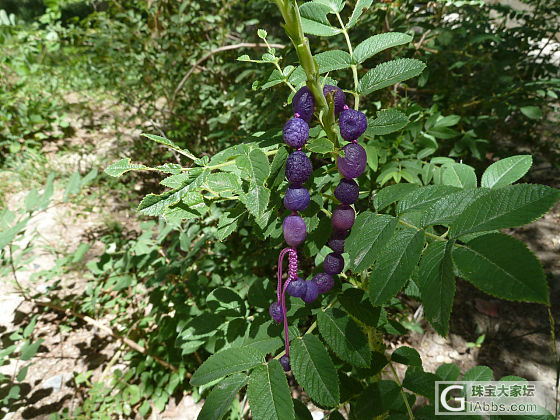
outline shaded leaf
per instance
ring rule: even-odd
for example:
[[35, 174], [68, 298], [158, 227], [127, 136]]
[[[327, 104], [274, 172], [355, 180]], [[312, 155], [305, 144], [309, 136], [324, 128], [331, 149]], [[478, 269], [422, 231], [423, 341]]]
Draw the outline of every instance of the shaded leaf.
[[277, 360], [273, 359], [269, 362], [254, 369], [250, 377], [247, 393], [253, 419], [258, 420], [295, 420], [294, 409], [290, 391], [283, 368]]
[[304, 337], [295, 339], [292, 343], [292, 347], [290, 355], [292, 370], [296, 379], [299, 383], [309, 395], [313, 401], [321, 406], [328, 407], [335, 407], [339, 402], [339, 388], [337, 372], [324, 346], [316, 336], [307, 333]]

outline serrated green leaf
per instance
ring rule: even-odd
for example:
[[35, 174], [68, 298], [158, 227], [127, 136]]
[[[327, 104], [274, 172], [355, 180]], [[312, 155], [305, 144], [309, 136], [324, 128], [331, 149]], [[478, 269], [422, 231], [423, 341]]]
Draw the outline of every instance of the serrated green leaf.
[[446, 195], [429, 206], [424, 213], [421, 224], [424, 227], [430, 225], [443, 225], [447, 226], [453, 222], [469, 205], [479, 198], [488, 193], [489, 190], [485, 188], [479, 188], [473, 189], [462, 190]]
[[462, 188], [477, 188], [477, 178], [474, 169], [470, 166], [463, 164], [458, 163], [454, 163], [445, 167], [442, 177], [443, 184], [446, 185]]
[[320, 74], [321, 74], [337, 70], [345, 69], [350, 67], [352, 62], [350, 55], [347, 52], [339, 50], [328, 50], [330, 51], [323, 52], [316, 55], [314, 57], [317, 62], [319, 66], [319, 70]]
[[344, 7], [345, 3], [345, 0], [313, 0], [314, 2], [325, 5], [329, 8], [331, 13], [337, 13], [341, 12]]
[[197, 159], [191, 152], [185, 149], [180, 147], [172, 141], [164, 137], [152, 134], [142, 133], [142, 137], [143, 136], [155, 142], [166, 146], [172, 149], [177, 151], [191, 159], [196, 161]]
[[436, 375], [440, 378], [441, 381], [456, 381], [460, 374], [460, 370], [458, 366], [454, 364], [450, 363], [448, 364], [444, 364], [438, 367], [436, 371]]
[[329, 415], [328, 420], [345, 420], [344, 416], [337, 410], [332, 412]]
[[203, 385], [217, 379], [230, 374], [250, 369], [262, 363], [264, 358], [261, 353], [255, 349], [247, 348], [228, 348], [209, 357], [196, 371], [193, 375], [190, 381], [191, 385], [196, 386]]
[[335, 308], [318, 312], [317, 319], [318, 327], [322, 337], [335, 353], [339, 357], [357, 367], [369, 367], [371, 360], [371, 351], [369, 347], [367, 339], [360, 329], [351, 318], [342, 311]]
[[270, 166], [267, 155], [260, 149], [251, 149], [249, 152], [237, 157], [236, 162], [238, 168], [242, 169], [252, 184], [263, 186], [270, 173]]
[[248, 399], [251, 410], [252, 418], [256, 420], [295, 420], [294, 409], [290, 391], [283, 368], [277, 360], [273, 359], [268, 363], [257, 367], [252, 373], [250, 377], [247, 392]]
[[236, 192], [241, 191], [241, 184], [240, 180], [238, 176], [232, 173], [217, 172], [209, 174], [206, 180], [206, 185], [211, 191], [219, 193]]
[[373, 200], [373, 204], [377, 211], [381, 211], [388, 206], [393, 203], [400, 200], [400, 199], [408, 194], [412, 191], [419, 188], [420, 185], [403, 183], [401, 184], [392, 185], [381, 190], [374, 196]]
[[290, 354], [292, 370], [297, 381], [301, 385], [311, 398], [315, 402], [321, 406], [328, 407], [335, 407], [339, 402], [340, 396], [337, 372], [324, 346], [316, 336], [307, 333], [304, 337], [295, 339], [292, 343], [291, 353]]
[[425, 186], [410, 192], [403, 197], [399, 202], [397, 206], [397, 213], [402, 214], [407, 212], [424, 210], [431, 206], [435, 202], [448, 195], [457, 191], [456, 187], [437, 185], [428, 185], [430, 186]]
[[134, 170], [147, 170], [152, 169], [142, 164], [132, 164], [130, 158], [123, 158], [107, 167], [104, 171], [107, 175], [114, 177], [118, 177], [122, 175], [127, 172]]
[[267, 207], [270, 197], [270, 191], [268, 188], [258, 185], [251, 185], [248, 192], [240, 196], [241, 202], [245, 205], [247, 209], [253, 216], [257, 218], [263, 215]]
[[370, 299], [374, 305], [380, 305], [386, 302], [400, 291], [410, 277], [420, 258], [425, 239], [423, 231], [417, 231], [413, 229], [406, 228], [398, 231], [381, 251], [369, 278], [369, 293]]
[[354, 288], [349, 288], [342, 293], [338, 298], [341, 304], [347, 312], [361, 322], [367, 325], [376, 327], [382, 325], [386, 320], [386, 318], [380, 307], [373, 307], [364, 291]]
[[249, 378], [245, 374], [237, 373], [226, 378], [214, 387], [206, 399], [202, 408], [196, 420], [221, 420], [222, 418], [230, 408], [233, 400], [241, 388], [247, 383]]
[[370, 70], [363, 76], [359, 82], [358, 91], [361, 95], [366, 95], [372, 92], [406, 80], [419, 75], [423, 71], [426, 66], [423, 62], [415, 59], [403, 58], [382, 63]]
[[485, 195], [479, 198], [466, 208], [464, 212], [450, 226], [450, 237], [455, 238], [473, 232], [481, 232], [520, 226], [531, 222], [541, 217], [560, 199], [560, 190], [542, 185], [524, 184], [516, 184], [497, 189], [492, 189]]
[[277, 69], [274, 69], [271, 73], [266, 81], [260, 88], [264, 90], [282, 83], [284, 81], [284, 77], [282, 73]]
[[422, 361], [418, 351], [410, 347], [406, 346], [401, 346], [394, 350], [391, 356], [391, 360], [395, 362], [411, 366], [422, 366]]
[[305, 33], [320, 36], [332, 36], [341, 33], [343, 30], [331, 26], [327, 16], [331, 11], [330, 7], [314, 2], [307, 2], [300, 6], [299, 10], [300, 10], [302, 26]]
[[506, 186], [515, 182], [524, 176], [532, 166], [532, 155], [518, 155], [499, 160], [488, 167], [482, 176], [481, 183], [481, 187], [494, 188], [498, 188]]
[[363, 41], [354, 49], [354, 53], [353, 55], [355, 62], [360, 63], [386, 49], [409, 43], [412, 39], [412, 36], [403, 33], [395, 32], [386, 32], [388, 33], [383, 33], [372, 36]]
[[358, 21], [358, 20], [363, 13], [370, 7], [373, 2], [373, 0], [358, 0], [354, 8], [352, 13], [346, 26], [346, 30], [354, 26]]
[[494, 296], [509, 300], [545, 303], [549, 303], [549, 293], [545, 275], [540, 263], [533, 253], [520, 241], [508, 235], [500, 233], [491, 233], [471, 240], [464, 246], [453, 249], [453, 259], [461, 275], [478, 288]]
[[395, 382], [387, 380], [380, 380], [372, 384], [365, 388], [362, 394], [357, 400], [354, 406], [352, 406], [350, 418], [354, 420], [372, 419], [386, 412], [400, 395], [401, 389]]
[[366, 136], [385, 135], [398, 131], [405, 127], [410, 122], [407, 115], [394, 109], [385, 109], [377, 112], [377, 118], [368, 120], [368, 127], [366, 131]]
[[486, 366], [475, 366], [466, 372], [462, 377], [462, 381], [493, 381], [493, 373], [491, 369]]
[[451, 248], [454, 244], [441, 241], [433, 241], [424, 252], [420, 263], [417, 284], [420, 290], [426, 318], [438, 333], [443, 336], [447, 335], [449, 328], [449, 322], [452, 309], [455, 291], [455, 278], [453, 270], [453, 265], [451, 257]]
[[366, 211], [359, 214], [355, 221], [354, 226], [345, 242], [345, 251], [350, 255], [349, 266], [356, 273], [360, 272], [368, 268], [373, 264], [381, 249], [393, 234], [395, 228], [397, 223], [397, 219], [389, 215], [375, 213]]
[[[156, 216], [163, 215], [169, 207], [177, 204], [182, 200], [190, 193], [197, 192], [209, 173], [204, 172], [188, 185], [178, 189], [166, 192], [162, 194], [148, 194], [140, 203], [137, 209], [139, 213], [150, 216]], [[200, 192], [196, 194], [200, 196]]]
[[403, 382], [403, 386], [409, 390], [433, 400], [435, 397], [435, 382], [440, 380], [435, 374], [423, 371], [421, 367], [412, 366], [407, 369]]
[[295, 420], [313, 420], [312, 414], [310, 412], [307, 406], [301, 401], [297, 399], [293, 399], [294, 408], [295, 414]]
[[315, 138], [317, 139], [312, 139], [306, 144], [306, 148], [312, 153], [325, 154], [330, 153], [334, 151], [334, 145], [331, 141], [326, 138]]
[[257, 32], [258, 37], [264, 40], [267, 36], [267, 31], [263, 29], [258, 29]]

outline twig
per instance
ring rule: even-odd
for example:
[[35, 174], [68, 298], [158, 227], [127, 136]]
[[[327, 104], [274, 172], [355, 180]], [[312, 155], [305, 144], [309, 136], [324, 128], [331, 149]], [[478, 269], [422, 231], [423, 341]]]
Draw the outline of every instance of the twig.
[[414, 420], [414, 416], [403, 388], [402, 384], [392, 363], [390, 359], [389, 361], [389, 365], [397, 383], [400, 388], [400, 391], [406, 407], [410, 420]]
[[[262, 47], [266, 49], [267, 45], [263, 43], [240, 43], [238, 44], [228, 45], [220, 47], [210, 51], [199, 59], [194, 63], [186, 74], [182, 79], [176, 88], [173, 94], [172, 98], [170, 102], [169, 109], [172, 110], [178, 93], [182, 88], [188, 79], [199, 65], [215, 54], [224, 51], [237, 49], [244, 48], [257, 48]], [[285, 45], [281, 44], [269, 44], [270, 47], [277, 48], [285, 48]]]

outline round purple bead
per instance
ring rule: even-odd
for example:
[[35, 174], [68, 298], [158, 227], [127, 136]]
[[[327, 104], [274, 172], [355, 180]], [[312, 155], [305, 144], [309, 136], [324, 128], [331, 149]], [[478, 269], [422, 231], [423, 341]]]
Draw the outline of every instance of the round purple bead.
[[348, 205], [353, 203], [358, 200], [359, 194], [359, 187], [357, 183], [352, 179], [342, 178], [334, 192], [335, 197], [344, 204]]
[[287, 355], [283, 355], [279, 360], [280, 363], [282, 367], [286, 372], [290, 370], [291, 369], [290, 365], [290, 361], [288, 356]]
[[308, 87], [304, 86], [297, 91], [292, 100], [292, 106], [293, 112], [299, 114], [302, 119], [309, 123], [313, 116], [315, 101], [312, 93]]
[[300, 118], [293, 118], [287, 121], [283, 129], [283, 138], [287, 145], [293, 148], [299, 148], [303, 147], [306, 143], [309, 137], [309, 127], [308, 123], [304, 120]]
[[332, 214], [332, 219], [331, 221], [334, 228], [340, 230], [347, 230], [351, 228], [354, 223], [355, 217], [355, 213], [353, 208], [347, 205], [340, 205], [335, 208]]
[[286, 161], [286, 167], [285, 171], [286, 177], [290, 183], [297, 187], [304, 183], [308, 179], [311, 174], [312, 170], [311, 162], [305, 153], [301, 151], [293, 151], [288, 157]]
[[367, 156], [366, 152], [362, 146], [358, 144], [350, 143], [343, 147], [344, 157], [338, 155], [337, 162], [338, 170], [345, 178], [357, 178], [364, 172], [367, 161]]
[[283, 313], [281, 305], [277, 302], [275, 302], [270, 305], [269, 310], [271, 317], [274, 321], [280, 323], [283, 319]]
[[342, 111], [346, 102], [346, 97], [343, 91], [339, 87], [331, 85], [325, 85], [323, 89], [323, 93], [326, 98], [330, 92], [334, 92], [334, 107], [335, 115], [338, 115]]
[[343, 271], [344, 265], [344, 258], [339, 254], [333, 252], [327, 255], [323, 263], [325, 273], [333, 275], [339, 274]]
[[344, 243], [345, 239], [347, 236], [347, 231], [343, 230], [334, 230], [327, 244], [329, 248], [330, 248], [335, 252], [340, 254], [344, 253]]
[[306, 292], [302, 299], [305, 303], [310, 303], [316, 300], [319, 294], [319, 290], [317, 285], [315, 282], [311, 281], [306, 281]]
[[366, 130], [367, 126], [367, 120], [366, 116], [362, 112], [352, 109], [346, 109], [341, 112], [339, 119], [340, 134], [344, 140], [349, 141], [357, 140]]
[[283, 201], [285, 208], [291, 211], [301, 211], [307, 208], [310, 202], [310, 195], [308, 189], [303, 187], [295, 188], [289, 187], [286, 191], [285, 196]]
[[334, 279], [332, 275], [325, 273], [319, 273], [313, 277], [312, 281], [315, 282], [318, 288], [320, 294], [326, 293], [331, 290], [331, 289], [334, 285]]
[[304, 296], [306, 292], [306, 288], [307, 286], [305, 281], [301, 278], [298, 278], [295, 280], [290, 281], [290, 282], [286, 288], [286, 292], [291, 296], [300, 298]]
[[304, 220], [300, 216], [296, 215], [289, 215], [284, 219], [283, 226], [283, 230], [284, 238], [287, 244], [291, 246], [296, 247], [304, 241], [306, 237], [306, 225]]

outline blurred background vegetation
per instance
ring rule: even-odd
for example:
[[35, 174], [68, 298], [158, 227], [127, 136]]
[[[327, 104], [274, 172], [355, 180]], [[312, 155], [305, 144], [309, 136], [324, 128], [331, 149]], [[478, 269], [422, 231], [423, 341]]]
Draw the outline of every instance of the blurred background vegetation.
[[[257, 132], [280, 131], [291, 109], [286, 100], [288, 89], [274, 78], [274, 68], [236, 60], [243, 53], [255, 58], [265, 52], [256, 30], [263, 27], [287, 64], [298, 59], [279, 23], [281, 18], [274, 4], [264, 0], [150, 0], [144, 1], [0, 0], [0, 233], [6, 233], [19, 213], [24, 218], [42, 213], [52, 217], [49, 209], [63, 202], [69, 212], [62, 215], [88, 223], [95, 214], [95, 226], [74, 230], [77, 242], [58, 237], [52, 244], [33, 240], [11, 246], [14, 241], [27, 235], [24, 224], [2, 248], [0, 272], [9, 284], [28, 301], [46, 296], [64, 310], [54, 320], [45, 318], [43, 309], [34, 304], [3, 330], [0, 367], [19, 357], [20, 363], [11, 374], [0, 374], [0, 419], [10, 411], [29, 410], [33, 389], [23, 387], [27, 373], [20, 370], [41, 348], [40, 341], [28, 359], [14, 343], [37, 344], [33, 329], [68, 331], [83, 326], [84, 316], [103, 320], [141, 346], [144, 352], [120, 347], [116, 338], [105, 359], [84, 368], [63, 385], [79, 390], [79, 396], [43, 411], [71, 418], [99, 413], [145, 414], [165, 408], [169, 399], [190, 390], [186, 374], [223, 344], [203, 334], [198, 350], [176, 347], [182, 317], [196, 315], [196, 310], [185, 304], [189, 299], [204, 307], [208, 288], [222, 285], [235, 287], [242, 277], [251, 303], [258, 306], [259, 296], [251, 284], [272, 273], [259, 271], [264, 261], [274, 265], [266, 246], [255, 249], [247, 221], [224, 243], [217, 242], [215, 225], [221, 213], [214, 208], [201, 223], [190, 222], [171, 227], [151, 221], [140, 225], [129, 210], [145, 192], [160, 192], [158, 175], [129, 173], [124, 184], [99, 174], [111, 161], [124, 155], [150, 166], [178, 161], [178, 156], [140, 136], [141, 131], [165, 136], [201, 156], [209, 156]], [[376, 185], [404, 182], [423, 183], [422, 167], [428, 157], [457, 158], [482, 170], [497, 158], [523, 153], [532, 153], [540, 182], [559, 186], [560, 2], [536, 0], [509, 2], [399, 0], [375, 2], [351, 36], [355, 44], [375, 33], [397, 31], [413, 34], [415, 41], [380, 58], [384, 62], [392, 55], [422, 59], [428, 67], [418, 80], [380, 91], [374, 100], [361, 105], [368, 115], [392, 105], [409, 115], [410, 123], [400, 131], [375, 138], [368, 148], [370, 168], [377, 172]], [[311, 39], [313, 52], [345, 47], [344, 38]], [[403, 314], [399, 332], [419, 329], [405, 316], [411, 308], [395, 307]], [[33, 261], [45, 253], [53, 257], [49, 264], [30, 270]], [[67, 282], [78, 274], [83, 284], [68, 293]], [[44, 203], [31, 204], [45, 184]], [[341, 87], [352, 85], [350, 72], [339, 80]], [[34, 237], [46, 236], [47, 229], [35, 226]], [[470, 339], [474, 342], [485, 331], [473, 330]]]

